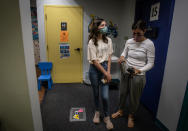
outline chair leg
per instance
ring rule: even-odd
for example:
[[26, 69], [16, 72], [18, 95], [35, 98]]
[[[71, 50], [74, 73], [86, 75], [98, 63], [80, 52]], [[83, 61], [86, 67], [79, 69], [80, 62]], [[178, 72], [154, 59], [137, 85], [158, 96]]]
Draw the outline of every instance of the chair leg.
[[51, 77], [50, 81], [51, 79], [51, 86], [53, 86], [53, 81]]
[[41, 89], [40, 84], [40, 80], [38, 80], [38, 90], [40, 90]]
[[48, 89], [51, 89], [51, 82], [52, 81], [48, 80]]

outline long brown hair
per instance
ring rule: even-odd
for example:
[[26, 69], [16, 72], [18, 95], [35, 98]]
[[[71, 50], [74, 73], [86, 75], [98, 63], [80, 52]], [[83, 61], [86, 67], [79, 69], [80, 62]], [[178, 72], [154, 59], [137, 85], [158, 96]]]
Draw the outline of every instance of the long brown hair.
[[[96, 18], [98, 19], [94, 19], [91, 23], [90, 27], [91, 27], [90, 31], [90, 35], [89, 36], [88, 41], [92, 39], [94, 43], [95, 46], [98, 46], [97, 42], [98, 44], [98, 36], [101, 34], [98, 28], [98, 26], [105, 20], [101, 18]], [[102, 39], [104, 43], [108, 43], [108, 40], [105, 34], [103, 34], [102, 37]]]

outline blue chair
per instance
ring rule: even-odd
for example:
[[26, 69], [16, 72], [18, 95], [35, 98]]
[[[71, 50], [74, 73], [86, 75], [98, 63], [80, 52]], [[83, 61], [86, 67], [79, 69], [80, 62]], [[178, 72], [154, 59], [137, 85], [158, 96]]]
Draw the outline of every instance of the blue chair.
[[41, 74], [38, 78], [38, 90], [42, 89], [41, 88], [41, 82], [44, 81], [48, 81], [48, 89], [51, 89], [52, 87], [53, 82], [52, 79], [51, 74], [52, 66], [52, 62], [40, 62], [39, 61], [38, 66], [41, 71]]

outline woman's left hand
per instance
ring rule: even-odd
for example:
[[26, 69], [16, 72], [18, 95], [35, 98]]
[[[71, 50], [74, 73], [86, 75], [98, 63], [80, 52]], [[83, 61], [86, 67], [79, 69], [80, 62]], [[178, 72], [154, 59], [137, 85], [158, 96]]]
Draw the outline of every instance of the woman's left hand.
[[134, 75], [140, 74], [141, 72], [141, 71], [135, 68], [134, 69], [134, 73], [135, 71]]

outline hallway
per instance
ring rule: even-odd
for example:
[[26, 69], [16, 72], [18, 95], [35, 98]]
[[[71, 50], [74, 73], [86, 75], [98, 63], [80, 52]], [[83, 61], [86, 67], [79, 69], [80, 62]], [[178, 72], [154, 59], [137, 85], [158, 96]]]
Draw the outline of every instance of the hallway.
[[[44, 99], [41, 105], [41, 110], [43, 122], [43, 127], [44, 131], [104, 131], [106, 130], [105, 125], [103, 121], [98, 125], [93, 124], [92, 120], [94, 112], [93, 97], [91, 87], [83, 84], [55, 84], [52, 90], [48, 90], [45, 95]], [[122, 118], [114, 119], [112, 121], [115, 127], [114, 131], [123, 131], [127, 130], [136, 131], [160, 131], [155, 125], [154, 120], [150, 113], [142, 106], [140, 106], [136, 118], [136, 124], [134, 128], [133, 129], [127, 128], [127, 118], [123, 117]], [[70, 109], [73, 107], [85, 107], [86, 111], [86, 121], [80, 122], [71, 122], [69, 121]], [[118, 103], [118, 90], [111, 89], [110, 92], [110, 113], [114, 113], [117, 109]]]

